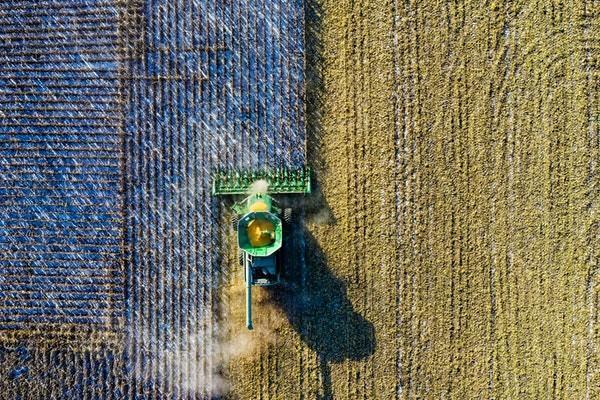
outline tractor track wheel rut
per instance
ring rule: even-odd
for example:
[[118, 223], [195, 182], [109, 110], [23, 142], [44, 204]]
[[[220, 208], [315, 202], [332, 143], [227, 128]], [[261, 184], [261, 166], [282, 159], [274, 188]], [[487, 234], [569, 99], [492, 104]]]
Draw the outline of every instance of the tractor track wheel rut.
[[237, 232], [238, 228], [238, 225], [239, 219], [238, 215], [234, 213], [231, 217], [231, 226], [234, 232]]
[[285, 208], [283, 211], [283, 219], [285, 223], [289, 225], [292, 222], [293, 218], [293, 212], [291, 208]]

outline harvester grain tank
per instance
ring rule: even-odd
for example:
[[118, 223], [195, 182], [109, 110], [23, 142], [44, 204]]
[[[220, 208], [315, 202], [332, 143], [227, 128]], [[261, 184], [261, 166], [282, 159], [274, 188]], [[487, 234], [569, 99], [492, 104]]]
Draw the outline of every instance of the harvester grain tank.
[[237, 232], [237, 240], [240, 262], [244, 269], [244, 277], [246, 289], [246, 325], [248, 329], [252, 329], [252, 286], [272, 286], [280, 283], [281, 261], [280, 250], [285, 239], [284, 228], [284, 223], [289, 227], [292, 215], [292, 209], [280, 207], [278, 201], [271, 195], [298, 194], [307, 194], [311, 193], [310, 172], [308, 168], [295, 170], [279, 169], [264, 171], [251, 171], [217, 172], [214, 177], [212, 191], [213, 195], [247, 195], [233, 204], [232, 209], [233, 218], [232, 223], [233, 230]]

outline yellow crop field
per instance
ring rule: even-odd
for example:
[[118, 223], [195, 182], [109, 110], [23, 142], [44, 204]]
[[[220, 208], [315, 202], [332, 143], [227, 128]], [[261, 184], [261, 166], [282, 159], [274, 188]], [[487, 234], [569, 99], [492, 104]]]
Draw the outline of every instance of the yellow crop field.
[[379, 0], [311, 0], [306, 6], [308, 157], [316, 172], [317, 192], [307, 204], [286, 263], [288, 285], [276, 291], [255, 292], [256, 332], [243, 334], [241, 278], [233, 257], [221, 293], [224, 315], [229, 322], [226, 375], [231, 399], [600, 399], [598, 255], [600, 250], [599, 208], [600, 114], [600, 3], [593, 1], [454, 2]]

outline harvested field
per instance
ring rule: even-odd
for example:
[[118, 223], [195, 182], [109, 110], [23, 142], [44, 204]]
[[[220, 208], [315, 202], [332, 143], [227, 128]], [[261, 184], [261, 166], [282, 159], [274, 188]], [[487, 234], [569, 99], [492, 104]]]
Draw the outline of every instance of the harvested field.
[[595, 2], [462, 3], [322, 0], [309, 3], [307, 19], [308, 158], [316, 167], [321, 199], [306, 211], [304, 262], [296, 294], [276, 294], [285, 304], [291, 296], [297, 309], [288, 324], [275, 324], [276, 339], [229, 366], [233, 398], [294, 399], [332, 398], [337, 399], [489, 399], [594, 399], [600, 397], [598, 310], [599, 191], [599, 109], [600, 9]]

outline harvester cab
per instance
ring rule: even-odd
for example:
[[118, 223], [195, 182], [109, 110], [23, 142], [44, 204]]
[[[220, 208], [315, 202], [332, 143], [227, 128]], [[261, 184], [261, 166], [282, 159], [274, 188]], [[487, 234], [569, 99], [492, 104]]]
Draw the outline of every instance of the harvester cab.
[[289, 227], [292, 215], [292, 208], [281, 208], [276, 199], [271, 195], [282, 194], [307, 194], [311, 193], [310, 170], [306, 168], [297, 170], [280, 169], [268, 171], [250, 171], [218, 172], [214, 177], [212, 191], [213, 195], [232, 195], [237, 196], [246, 195], [242, 199], [235, 202], [232, 207], [232, 226], [237, 235], [237, 241], [240, 263], [244, 269], [244, 277], [246, 289], [246, 325], [248, 329], [252, 329], [252, 286], [269, 286], [278, 284], [280, 280], [280, 273], [283, 266], [279, 254], [284, 238], [284, 223]]

